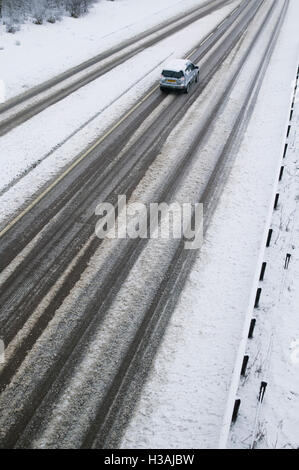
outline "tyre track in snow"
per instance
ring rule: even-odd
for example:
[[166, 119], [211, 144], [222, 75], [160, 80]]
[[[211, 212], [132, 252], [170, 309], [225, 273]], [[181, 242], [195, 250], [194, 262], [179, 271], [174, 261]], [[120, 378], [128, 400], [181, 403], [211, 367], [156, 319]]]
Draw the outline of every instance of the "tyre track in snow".
[[[42, 387], [38, 386], [38, 390], [33, 390], [33, 394], [30, 395], [29, 406], [27, 401], [27, 407], [22, 404], [23, 409], [21, 414], [19, 413], [18, 417], [8, 417], [8, 423], [12, 419], [9, 425], [10, 429], [8, 432], [7, 426], [5, 432], [5, 426], [1, 428], [4, 429], [5, 437], [2, 432], [3, 439], [2, 441], [4, 445], [13, 445], [13, 442], [16, 441], [18, 435], [21, 435], [30, 419], [34, 414], [34, 410], [40, 405], [42, 400], [46, 395], [48, 388], [57, 376], [59, 369], [63, 370], [63, 366], [74, 364], [70, 355], [71, 351], [72, 352], [88, 326], [88, 320], [84, 315], [85, 321], [77, 326], [76, 333], [72, 338], [68, 338], [68, 341], [62, 340], [64, 349], [61, 349], [53, 362], [57, 359], [56, 363], [52, 363], [51, 366], [44, 377], [44, 381]], [[120, 250], [119, 254], [122, 258], [118, 258], [115, 268], [117, 270], [121, 269], [122, 273], [115, 277], [116, 272], [110, 269], [111, 277], [107, 276], [106, 292], [104, 284], [102, 287], [103, 301], [104, 310], [107, 310], [107, 308], [112, 299], [108, 299], [110, 293], [110, 298], [112, 293], [116, 293], [118, 289], [122, 284], [134, 260], [132, 262], [131, 256], [136, 259], [136, 255], [141, 252], [141, 248], [142, 242], [139, 243], [140, 247], [136, 248], [129, 240], [126, 250]], [[182, 170], [188, 163], [188, 159], [191, 158], [192, 152], [184, 158], [184, 162], [179, 166], [178, 170], [169, 184], [164, 190], [163, 196], [165, 201], [171, 194], [171, 185], [173, 189], [177, 184], [179, 177], [183, 174]], [[95, 435], [97, 434], [97, 427], [96, 431], [91, 428], [85, 438], [84, 442], [80, 444], [90, 446], [95, 439]], [[107, 402], [105, 407], [102, 406], [100, 413], [106, 423], [110, 421], [107, 418], [111, 405], [107, 406]], [[202, 91], [198, 88], [186, 101], [190, 106], [190, 102]], [[108, 393], [109, 401], [112, 397], [119, 398], [119, 388], [116, 387], [116, 393]], [[117, 189], [128, 189], [128, 186], [122, 186], [126, 183], [124, 179], [120, 181], [121, 186]], [[121, 367], [119, 370], [122, 375], [125, 370], [127, 370], [132, 361], [128, 361], [128, 367]], [[144, 324], [139, 331], [139, 335], [142, 340], [145, 328]], [[148, 315], [144, 318], [150, 319], [155, 317], [154, 313], [158, 311], [157, 308], [153, 310], [153, 314]], [[173, 272], [178, 273], [176, 269], [172, 270], [171, 265], [169, 274], [166, 278], [173, 276]], [[214, 69], [218, 66], [221, 60], [218, 56], [218, 63], [215, 57]], [[179, 263], [180, 258], [179, 254], [177, 251], [174, 259]], [[92, 321], [92, 308], [88, 313], [89, 321]], [[163, 296], [158, 296], [156, 301], [160, 302]], [[122, 376], [120, 383], [123, 387], [124, 382]], [[115, 191], [115, 194], [122, 194], [122, 191]], [[138, 345], [138, 341], [133, 341], [133, 344]], [[162, 292], [165, 287], [162, 281]], [[96, 438], [97, 442], [101, 442], [101, 439]], [[132, 185], [136, 187], [136, 180]], [[237, 41], [237, 37], [241, 37], [237, 35], [234, 41]], [[230, 50], [234, 46], [231, 43], [231, 48], [227, 49]], [[130, 191], [124, 191], [127, 195]], [[58, 386], [54, 385], [54, 391]], [[26, 392], [24, 396], [25, 402], [28, 397], [25, 398]], [[7, 420], [7, 414], [3, 421]], [[114, 383], [113, 391], [115, 387], [115, 380]], [[211, 64], [212, 67], [211, 74], [213, 69], [213, 65]], [[80, 348], [77, 348], [76, 354]], [[33, 385], [34, 380], [31, 384], [31, 387]], [[224, 95], [222, 99], [226, 99]], [[166, 302], [164, 298], [162, 302]], [[26, 442], [26, 438], [24, 438], [24, 442]], [[105, 296], [107, 296], [108, 302], [107, 301]], [[269, 18], [270, 16], [271, 10], [269, 13]], [[206, 79], [208, 80], [208, 73]], [[68, 359], [67, 363], [64, 362]], [[213, 117], [211, 116], [211, 122]], [[199, 136], [200, 139], [203, 136]], [[150, 309], [153, 309], [152, 305]], [[218, 52], [221, 56], [220, 51]], [[161, 309], [161, 302], [160, 304], [159, 303]], [[240, 33], [241, 35], [242, 27]], [[134, 360], [134, 355], [132, 357]], [[182, 97], [181, 101], [183, 101]]]

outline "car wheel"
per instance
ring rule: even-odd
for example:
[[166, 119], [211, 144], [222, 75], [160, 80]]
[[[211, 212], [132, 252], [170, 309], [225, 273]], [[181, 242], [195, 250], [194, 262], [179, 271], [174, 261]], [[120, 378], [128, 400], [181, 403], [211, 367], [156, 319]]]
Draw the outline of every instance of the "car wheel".
[[198, 83], [199, 79], [199, 74], [196, 74], [196, 77], [195, 82]]
[[185, 89], [185, 93], [187, 93], [188, 94], [190, 90], [190, 83], [188, 83], [186, 88]]

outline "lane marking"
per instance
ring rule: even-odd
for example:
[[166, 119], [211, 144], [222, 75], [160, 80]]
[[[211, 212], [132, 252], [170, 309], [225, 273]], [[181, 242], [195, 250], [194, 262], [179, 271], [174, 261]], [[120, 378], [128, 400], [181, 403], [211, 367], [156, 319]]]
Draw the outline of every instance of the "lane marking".
[[200, 46], [202, 46], [208, 39], [214, 35], [214, 31], [210, 33], [208, 37], [206, 37], [206, 39], [200, 43]]
[[218, 30], [227, 20], [227, 18], [225, 18], [217, 27]]
[[193, 51], [189, 53], [186, 57], [188, 59], [198, 50], [197, 46], [194, 50], [191, 50]]

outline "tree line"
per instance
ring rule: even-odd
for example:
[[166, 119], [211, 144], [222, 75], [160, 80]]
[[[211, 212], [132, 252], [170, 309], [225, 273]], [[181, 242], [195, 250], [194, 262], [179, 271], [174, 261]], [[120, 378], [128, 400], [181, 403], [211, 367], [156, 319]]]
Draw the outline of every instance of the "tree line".
[[13, 33], [19, 29], [21, 24], [28, 19], [32, 19], [35, 24], [42, 24], [45, 22], [49, 22], [54, 23], [65, 15], [70, 15], [73, 17], [77, 18], [88, 12], [89, 6], [97, 0], [0, 0], [0, 21], [6, 25], [6, 30]]

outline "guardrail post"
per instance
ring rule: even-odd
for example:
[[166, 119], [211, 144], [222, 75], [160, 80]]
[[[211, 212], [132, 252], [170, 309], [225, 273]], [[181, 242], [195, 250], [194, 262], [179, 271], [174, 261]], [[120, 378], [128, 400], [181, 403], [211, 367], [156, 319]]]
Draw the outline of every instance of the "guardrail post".
[[290, 260], [291, 258], [291, 254], [287, 253], [285, 261], [284, 269], [288, 269]]
[[262, 402], [264, 397], [267, 386], [267, 382], [263, 381], [262, 381], [260, 386], [259, 395], [259, 399], [258, 397], [259, 402]]
[[256, 297], [255, 301], [254, 308], [258, 308], [259, 307], [259, 303], [262, 290], [262, 288], [258, 288], [257, 290]]
[[240, 399], [236, 399], [235, 402], [234, 408], [232, 416], [232, 423], [234, 423], [237, 419], [239, 409], [241, 402], [241, 400]]
[[256, 324], [256, 320], [255, 318], [251, 320], [248, 336], [248, 337], [250, 340], [253, 336], [254, 329]]
[[268, 236], [267, 240], [266, 247], [270, 247], [272, 235], [273, 233], [273, 229], [269, 229]]
[[260, 279], [258, 280], [263, 281], [264, 279], [264, 277], [267, 264], [266, 262], [263, 262], [260, 275]]
[[249, 357], [248, 355], [245, 355], [243, 359], [243, 362], [241, 372], [241, 376], [243, 376], [244, 377], [246, 373], [247, 365], [248, 365]]

